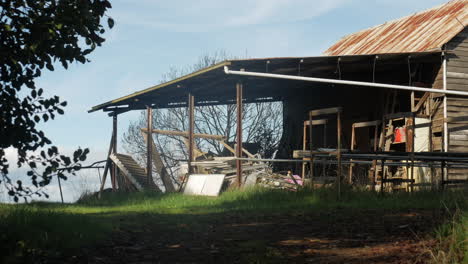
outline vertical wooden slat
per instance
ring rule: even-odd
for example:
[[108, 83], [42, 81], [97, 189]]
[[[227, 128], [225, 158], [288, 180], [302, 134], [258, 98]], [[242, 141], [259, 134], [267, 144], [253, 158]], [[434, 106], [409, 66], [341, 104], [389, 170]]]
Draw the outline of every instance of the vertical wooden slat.
[[[374, 159], [373, 162], [373, 173], [372, 186], [372, 190], [375, 191], [377, 174], [377, 159]], [[374, 152], [377, 152], [378, 146], [378, 124], [376, 124], [374, 134]]]
[[[352, 125], [351, 136], [351, 143], [350, 147], [351, 153], [354, 149], [355, 143], [355, 127], [356, 126]], [[353, 161], [354, 160], [350, 159], [349, 171], [348, 180], [349, 184], [352, 184], [352, 182], [353, 166], [354, 166]]]
[[[114, 114], [113, 117], [113, 133], [114, 135], [112, 139], [113, 139], [112, 148], [112, 153], [117, 153], [117, 130], [118, 126], [117, 119], [117, 114]], [[112, 177], [111, 175], [112, 188], [114, 191], [118, 188], [117, 183], [117, 173], [118, 169], [116, 165], [115, 167], [115, 163], [112, 168]]]
[[[237, 113], [237, 117], [236, 150], [236, 157], [241, 158], [242, 156], [242, 119], [243, 113], [242, 115], [243, 107], [242, 99], [243, 95], [243, 87], [242, 83], [238, 82], [236, 85], [236, 95]], [[241, 187], [242, 183], [242, 164], [241, 160], [236, 160], [236, 172], [238, 187]]]
[[309, 113], [309, 141], [310, 159], [310, 166], [309, 170], [311, 186], [313, 186], [314, 172], [314, 163], [313, 146], [313, 142], [312, 138], [313, 134], [313, 117], [311, 113]]
[[341, 196], [341, 111], [338, 111], [336, 119], [338, 136], [337, 140], [338, 144], [337, 154], [338, 164], [338, 175], [337, 179], [338, 183], [338, 200]]
[[[304, 122], [303, 129], [303, 148], [304, 152], [306, 150], [307, 142], [307, 126], [306, 122]], [[306, 171], [306, 162], [303, 162], [302, 165], [302, 180], [304, 183]], [[304, 157], [303, 160], [306, 160]]]
[[337, 170], [338, 174], [337, 179], [338, 195], [339, 200], [341, 196], [341, 184], [342, 166], [341, 147], [341, 135], [342, 131], [341, 122], [341, 111], [338, 111], [337, 116], [337, 152], [338, 168]]
[[[147, 140], [147, 172], [147, 186], [150, 186], [150, 184], [152, 180], [152, 146], [151, 141], [152, 140]], [[152, 132], [153, 126], [152, 121], [153, 117], [152, 112], [152, 108], [151, 106], [147, 106], [147, 135], [148, 139], [152, 138]]]
[[110, 167], [112, 166], [109, 156], [112, 154], [114, 141], [114, 131], [112, 131], [112, 133], [108, 151], [107, 160], [104, 171], [100, 189], [99, 193], [98, 198], [101, 198], [102, 192], [105, 186], [106, 181], [108, 172]]
[[[414, 180], [414, 174], [415, 152], [415, 119], [416, 113], [413, 113], [412, 116], [412, 124], [411, 128], [412, 132], [412, 137], [411, 154], [411, 180]], [[413, 192], [413, 182], [410, 182], [410, 191]]]
[[188, 115], [189, 119], [188, 130], [188, 170], [189, 174], [193, 173], [194, 171], [193, 170], [192, 163], [194, 160], [193, 153], [194, 155], [194, 97], [193, 95], [189, 93], [188, 98]]

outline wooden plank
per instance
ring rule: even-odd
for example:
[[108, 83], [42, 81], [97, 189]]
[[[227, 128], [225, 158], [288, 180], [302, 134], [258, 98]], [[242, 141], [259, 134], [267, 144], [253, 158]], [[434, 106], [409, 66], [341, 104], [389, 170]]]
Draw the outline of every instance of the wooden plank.
[[327, 152], [314, 151], [306, 150], [294, 150], [293, 153], [293, 158], [308, 158], [312, 155], [321, 154], [327, 154], [331, 156], [333, 155], [337, 155], [337, 151]]
[[460, 78], [448, 77], [447, 80], [447, 84], [450, 85], [450, 84], [457, 85], [468, 85], [468, 79], [464, 78]]
[[102, 192], [104, 188], [107, 176], [107, 173], [112, 164], [111, 165], [111, 161], [109, 158], [110, 154], [112, 153], [114, 140], [115, 135], [113, 130], [110, 142], [109, 147], [107, 158], [107, 160], [104, 171], [103, 177], [100, 188], [99, 192], [98, 197], [101, 198]]
[[309, 115], [314, 116], [322, 115], [331, 114], [341, 113], [343, 108], [341, 107], [332, 107], [334, 108], [329, 108], [319, 109], [313, 110], [309, 112]]
[[457, 112], [466, 113], [464, 114], [468, 115], [468, 104], [467, 106], [463, 106], [447, 104], [447, 111], [452, 112]]
[[468, 79], [468, 75], [467, 73], [453, 72], [447, 72], [447, 77], [450, 78], [455, 78]]
[[462, 57], [464, 58], [460, 58], [449, 60], [447, 63], [448, 67], [463, 67], [468, 68], [468, 60], [466, 61], [462, 60], [466, 58]]
[[459, 56], [455, 53], [451, 53], [453, 54], [447, 54], [447, 63], [449, 64], [459, 62], [468, 62], [468, 56]]
[[413, 115], [413, 113], [409, 112], [401, 112], [399, 113], [394, 113], [385, 115], [385, 119], [387, 120], [392, 119], [408, 117], [412, 117]]
[[452, 123], [460, 123], [460, 122], [464, 123], [468, 121], [468, 114], [464, 112], [448, 112], [448, 117], [446, 120], [447, 122]]
[[[189, 135], [190, 134], [186, 131], [172, 131], [166, 130], [152, 129], [152, 133], [160, 134], [165, 135], [180, 136], [184, 137], [188, 137]], [[225, 140], [227, 138], [224, 136], [220, 135], [200, 134], [194, 134], [194, 137], [209, 139], [221, 140]], [[144, 132], [145, 132], [148, 130], [145, 128], [140, 129]]]
[[457, 141], [468, 141], [468, 133], [466, 134], [450, 134], [450, 137], [449, 137], [452, 143], [452, 140]]
[[381, 124], [381, 120], [376, 120], [372, 121], [362, 122], [355, 123], [352, 125], [354, 128], [369, 127], [373, 126], [377, 126]]
[[455, 42], [453, 43], [447, 43], [447, 49], [451, 50], [455, 52], [460, 51], [468, 51], [468, 44], [463, 42]]
[[[153, 140], [151, 136], [149, 144], [150, 143], [152, 147], [152, 161], [155, 167], [156, 171], [160, 177], [164, 185], [166, 192], [175, 192], [176, 190], [172, 182], [170, 175], [167, 170]], [[142, 135], [145, 141], [148, 145], [148, 138], [147, 133], [143, 132], [142, 131]]]
[[448, 82], [447, 86], [447, 90], [464, 91], [468, 91], [468, 84], [449, 84]]
[[460, 140], [450, 140], [450, 146], [464, 146], [468, 147], [468, 141]]
[[451, 65], [449, 66], [447, 66], [447, 71], [450, 72], [454, 72], [463, 73], [467, 74], [468, 72], [468, 67], [463, 67]]
[[420, 111], [419, 110], [426, 101], [429, 98], [430, 94], [429, 92], [425, 92], [423, 96], [419, 101], [417, 105], [415, 106], [413, 111], [416, 112]]
[[125, 166], [118, 158], [118, 157], [113, 154], [112, 153], [109, 157], [117, 166], [120, 170], [132, 183], [139, 191], [143, 190], [143, 186], [139, 183], [131, 173]]
[[[152, 155], [153, 149], [149, 141], [146, 142], [147, 148], [147, 166], [146, 170], [147, 176], [147, 185], [149, 186], [151, 181], [153, 181], [152, 178]], [[152, 121], [153, 117], [152, 113], [152, 109], [149, 105], [147, 108], [147, 128], [146, 133], [149, 138], [153, 135], [149, 132], [153, 127]]]
[[447, 102], [448, 109], [447, 107], [448, 110], [450, 106], [451, 107], [456, 107], [461, 109], [464, 108], [468, 107], [468, 103], [467, 102], [451, 100], [452, 99], [448, 99]]
[[449, 146], [449, 151], [454, 152], [466, 152], [468, 151], [468, 147], [464, 146]]
[[[312, 123], [313, 126], [320, 125], [324, 125], [328, 123], [328, 119], [322, 119], [318, 120], [313, 120]], [[304, 125], [307, 126], [311, 125], [310, 124], [310, 122], [311, 121], [308, 120], [304, 121]]]
[[[224, 141], [220, 141], [221, 144], [229, 151], [235, 155], [236, 155], [236, 151], [225, 142]], [[246, 150], [247, 149], [242, 148], [242, 151], [250, 158], [256, 158], [255, 156]]]
[[468, 53], [467, 51], [459, 50], [454, 50], [450, 51], [452, 54], [458, 57], [468, 57]]
[[442, 138], [440, 137], [436, 137], [436, 140], [433, 139], [432, 142], [432, 150], [434, 151], [438, 151], [442, 149]]
[[464, 173], [468, 172], [468, 169], [464, 168], [450, 168], [450, 172], [455, 174], [456, 173]]
[[[468, 127], [467, 129], [463, 129], [455, 131], [453, 131], [449, 134], [452, 135], [468, 135]], [[454, 124], [449, 124], [449, 127], [453, 125]]]

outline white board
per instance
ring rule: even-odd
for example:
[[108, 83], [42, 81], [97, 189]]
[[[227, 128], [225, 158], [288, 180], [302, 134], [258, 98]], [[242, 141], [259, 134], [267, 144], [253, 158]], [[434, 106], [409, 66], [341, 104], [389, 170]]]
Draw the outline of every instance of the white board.
[[184, 194], [191, 195], [217, 196], [218, 196], [225, 178], [225, 174], [193, 174], [188, 177], [188, 179], [184, 189]]

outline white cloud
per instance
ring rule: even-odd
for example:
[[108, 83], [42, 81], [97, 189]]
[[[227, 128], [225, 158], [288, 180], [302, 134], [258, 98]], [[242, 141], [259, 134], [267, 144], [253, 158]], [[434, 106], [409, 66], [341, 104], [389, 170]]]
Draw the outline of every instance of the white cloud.
[[126, 1], [113, 3], [115, 8], [121, 5], [129, 5], [127, 9], [119, 8], [110, 14], [122, 25], [134, 25], [179, 32], [198, 32], [209, 31], [244, 26], [274, 23], [285, 23], [298, 21], [312, 18], [323, 14], [348, 2], [350, 0], [335, 0], [321, 1], [299, 0], [244, 0], [232, 1], [202, 0], [195, 2], [187, 0], [181, 1], [131, 1]]

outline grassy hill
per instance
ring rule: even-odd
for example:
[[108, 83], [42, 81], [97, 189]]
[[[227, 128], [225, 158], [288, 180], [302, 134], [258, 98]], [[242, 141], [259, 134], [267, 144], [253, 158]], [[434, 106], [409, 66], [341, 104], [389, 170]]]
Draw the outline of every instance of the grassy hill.
[[[45, 262], [59, 262], [63, 261], [88, 262], [90, 256], [113, 259], [113, 248], [120, 247], [129, 251], [131, 243], [142, 246], [136, 249], [135, 257], [146, 257], [155, 262], [154, 256], [164, 263], [182, 259], [195, 260], [198, 255], [213, 251], [213, 256], [226, 257], [228, 262], [252, 262], [263, 263], [280, 262], [293, 257], [299, 262], [308, 256], [306, 248], [318, 247], [312, 257], [321, 250], [316, 242], [305, 242], [304, 237], [335, 237], [336, 242], [325, 244], [341, 250], [339, 255], [354, 245], [348, 244], [339, 244], [343, 241], [359, 241], [372, 249], [375, 240], [382, 244], [393, 241], [391, 236], [409, 247], [420, 247], [425, 259], [436, 261], [462, 260], [466, 247], [468, 217], [465, 191], [449, 192], [418, 192], [380, 195], [372, 192], [345, 190], [338, 201], [334, 189], [303, 190], [296, 192], [277, 191], [262, 189], [251, 189], [243, 191], [232, 191], [224, 193], [219, 197], [196, 197], [179, 194], [137, 193], [107, 193], [100, 199], [90, 197], [74, 204], [38, 203], [15, 205], [0, 204], [0, 222], [2, 250], [1, 263], [30, 261]], [[282, 244], [290, 240], [302, 241], [302, 249], [292, 249]], [[192, 252], [193, 248], [201, 248], [203, 253]], [[289, 255], [293, 250], [300, 257]], [[153, 245], [151, 250], [144, 248], [149, 244]], [[364, 256], [369, 252], [363, 251], [360, 255]], [[364, 235], [373, 239], [360, 238]], [[342, 260], [353, 257], [346, 255]]]

